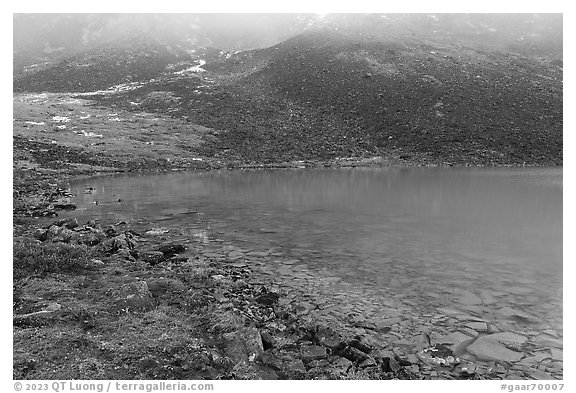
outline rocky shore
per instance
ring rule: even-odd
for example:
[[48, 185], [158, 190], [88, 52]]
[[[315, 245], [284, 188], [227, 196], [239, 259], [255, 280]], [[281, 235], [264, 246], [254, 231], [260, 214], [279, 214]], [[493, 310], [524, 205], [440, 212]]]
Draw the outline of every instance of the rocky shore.
[[[175, 144], [168, 132], [144, 138], [153, 130], [170, 129], [157, 117], [149, 127], [145, 116], [129, 118], [127, 113], [116, 114], [112, 123], [102, 109], [90, 108], [65, 96], [23, 99], [15, 114], [13, 187], [14, 292], [14, 379], [473, 379], [561, 379], [563, 375], [562, 332], [552, 329], [536, 315], [508, 306], [506, 295], [496, 300], [493, 293], [460, 293], [454, 307], [436, 306], [432, 297], [427, 311], [406, 300], [401, 308], [392, 303], [376, 310], [363, 299], [354, 310], [341, 302], [355, 289], [338, 287], [339, 277], [317, 276], [290, 257], [275, 250], [246, 249], [219, 232], [207, 232], [197, 237], [184, 228], [165, 228], [143, 218], [130, 223], [99, 220], [80, 221], [76, 216], [74, 198], [65, 184], [70, 179], [122, 171], [242, 168], [395, 165], [449, 165], [421, 157], [355, 158], [324, 161], [298, 161], [275, 164], [227, 162], [195, 156], [182, 147], [166, 151], [165, 147]], [[140, 133], [118, 136], [109, 125], [124, 121]], [[94, 127], [100, 123], [107, 125], [102, 137], [86, 136], [81, 127]], [[398, 285], [433, 294], [426, 284], [416, 279]], [[37, 124], [60, 121], [64, 114], [73, 119], [65, 124], [68, 128], [46, 127]], [[179, 137], [176, 146], [183, 145], [207, 130], [198, 130]], [[521, 290], [512, 296], [530, 296]], [[264, 267], [279, 266], [274, 273]]]
[[[273, 277], [262, 267], [274, 263], [287, 269], [294, 281], [303, 280], [329, 289], [336, 277], [316, 277], [292, 265], [296, 262], [273, 250], [261, 251], [239, 247], [217, 232], [193, 238], [186, 230], [158, 227], [156, 223], [139, 220], [133, 223], [96, 221], [79, 222], [74, 216], [74, 199], [67, 189], [59, 187], [58, 176], [45, 174], [44, 181], [28, 182], [28, 187], [15, 187], [14, 238], [15, 271], [14, 294], [14, 379], [122, 378], [244, 379], [562, 379], [562, 341], [560, 332], [549, 330], [528, 336], [505, 330], [477, 316], [478, 305], [494, 303], [488, 294], [463, 293], [461, 301], [455, 308], [438, 309], [439, 314], [425, 320], [406, 309], [383, 309], [377, 318], [359, 310], [348, 312], [345, 322], [324, 317], [332, 306], [313, 293], [302, 292], [307, 286], [287, 285], [282, 276]], [[511, 321], [537, 325], [541, 322], [531, 314], [504, 307]], [[66, 264], [44, 257], [59, 253], [78, 256]], [[45, 356], [37, 350], [43, 346], [49, 346]], [[171, 344], [161, 349], [158, 341]]]

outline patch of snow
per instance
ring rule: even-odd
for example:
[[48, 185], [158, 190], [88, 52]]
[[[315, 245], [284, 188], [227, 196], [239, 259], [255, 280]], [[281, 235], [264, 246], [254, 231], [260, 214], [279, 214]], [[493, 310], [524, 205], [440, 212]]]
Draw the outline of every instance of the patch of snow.
[[24, 123], [28, 124], [35, 125], [45, 125], [45, 122], [40, 122], [27, 121]]
[[87, 119], [91, 117], [91, 114], [87, 114], [84, 116], [80, 116], [79, 119]]
[[219, 53], [219, 57], [226, 57], [224, 58], [229, 59], [232, 55], [232, 53], [227, 51], [220, 51]]
[[[130, 83], [125, 83], [109, 87], [108, 89], [104, 90], [100, 90], [89, 92], [75, 93], [76, 95], [81, 96], [104, 95], [131, 91], [142, 87], [142, 86], [148, 82], [143, 83], [141, 82], [132, 82]], [[155, 81], [152, 78], [149, 82]]]
[[85, 132], [85, 130], [81, 130], [82, 134], [87, 137], [96, 137], [101, 138], [104, 136], [101, 134], [97, 134], [93, 132]]
[[55, 122], [60, 123], [60, 122], [65, 123], [70, 121], [70, 118], [69, 118], [65, 116], [55, 116], [51, 119]]
[[141, 104], [142, 103], [136, 102], [134, 102], [130, 101], [130, 103], [129, 101], [130, 105], [137, 106]]
[[192, 161], [203, 161], [203, 159], [201, 158], [192, 158]]
[[66, 129], [66, 125], [60, 125], [56, 127], [59, 129]]
[[110, 118], [109, 121], [121, 122], [125, 120], [125, 119], [120, 118], [116, 117], [114, 118]]
[[199, 73], [207, 71], [202, 68], [206, 63], [207, 62], [204, 60], [198, 60], [197, 62], [198, 64], [196, 65], [180, 71], [174, 72], [174, 74], [179, 75], [183, 75], [191, 73]]

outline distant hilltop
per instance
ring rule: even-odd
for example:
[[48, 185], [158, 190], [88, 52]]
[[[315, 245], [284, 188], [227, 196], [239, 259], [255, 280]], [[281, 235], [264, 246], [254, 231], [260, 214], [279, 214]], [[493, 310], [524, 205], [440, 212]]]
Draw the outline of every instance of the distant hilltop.
[[87, 94], [98, 103], [133, 110], [165, 113], [215, 130], [203, 143], [204, 154], [245, 161], [264, 162], [394, 154], [420, 155], [455, 164], [562, 164], [563, 89], [562, 14], [355, 14], [199, 15], [141, 14], [101, 15], [17, 14], [14, 18], [14, 92], [71, 92]]

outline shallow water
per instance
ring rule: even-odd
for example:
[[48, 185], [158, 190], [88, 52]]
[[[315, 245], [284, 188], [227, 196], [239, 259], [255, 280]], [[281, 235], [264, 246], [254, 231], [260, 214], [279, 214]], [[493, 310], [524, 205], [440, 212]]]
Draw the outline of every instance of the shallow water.
[[[149, 220], [156, 226], [188, 228], [192, 236], [203, 238], [205, 229], [245, 249], [270, 252], [283, 258], [270, 258], [263, 267], [274, 278], [311, 293], [314, 301], [332, 304], [334, 313], [358, 312], [368, 317], [382, 315], [383, 309], [405, 307], [418, 316], [433, 315], [437, 308], [458, 305], [480, 314], [487, 320], [498, 321], [497, 309], [507, 307], [528, 312], [542, 322], [537, 328], [562, 330], [562, 170], [555, 168], [520, 169], [496, 168], [356, 168], [352, 169], [313, 169], [258, 171], [233, 171], [104, 177], [81, 181], [71, 185], [81, 218], [104, 218], [118, 221]], [[480, 305], [465, 299], [471, 292], [484, 300]], [[93, 194], [83, 194], [86, 187], [94, 187]], [[515, 331], [521, 330], [523, 325], [514, 325]], [[204, 236], [205, 243], [214, 240]]]

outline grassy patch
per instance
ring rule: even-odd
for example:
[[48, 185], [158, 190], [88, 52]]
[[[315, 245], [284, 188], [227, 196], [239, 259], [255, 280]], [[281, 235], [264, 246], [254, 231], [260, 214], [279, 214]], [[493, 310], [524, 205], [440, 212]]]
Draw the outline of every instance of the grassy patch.
[[83, 245], [77, 245], [47, 242], [43, 243], [27, 238], [14, 239], [13, 250], [14, 274], [30, 273], [43, 274], [52, 272], [59, 273], [63, 273], [77, 271], [86, 268], [91, 254], [88, 248]]

